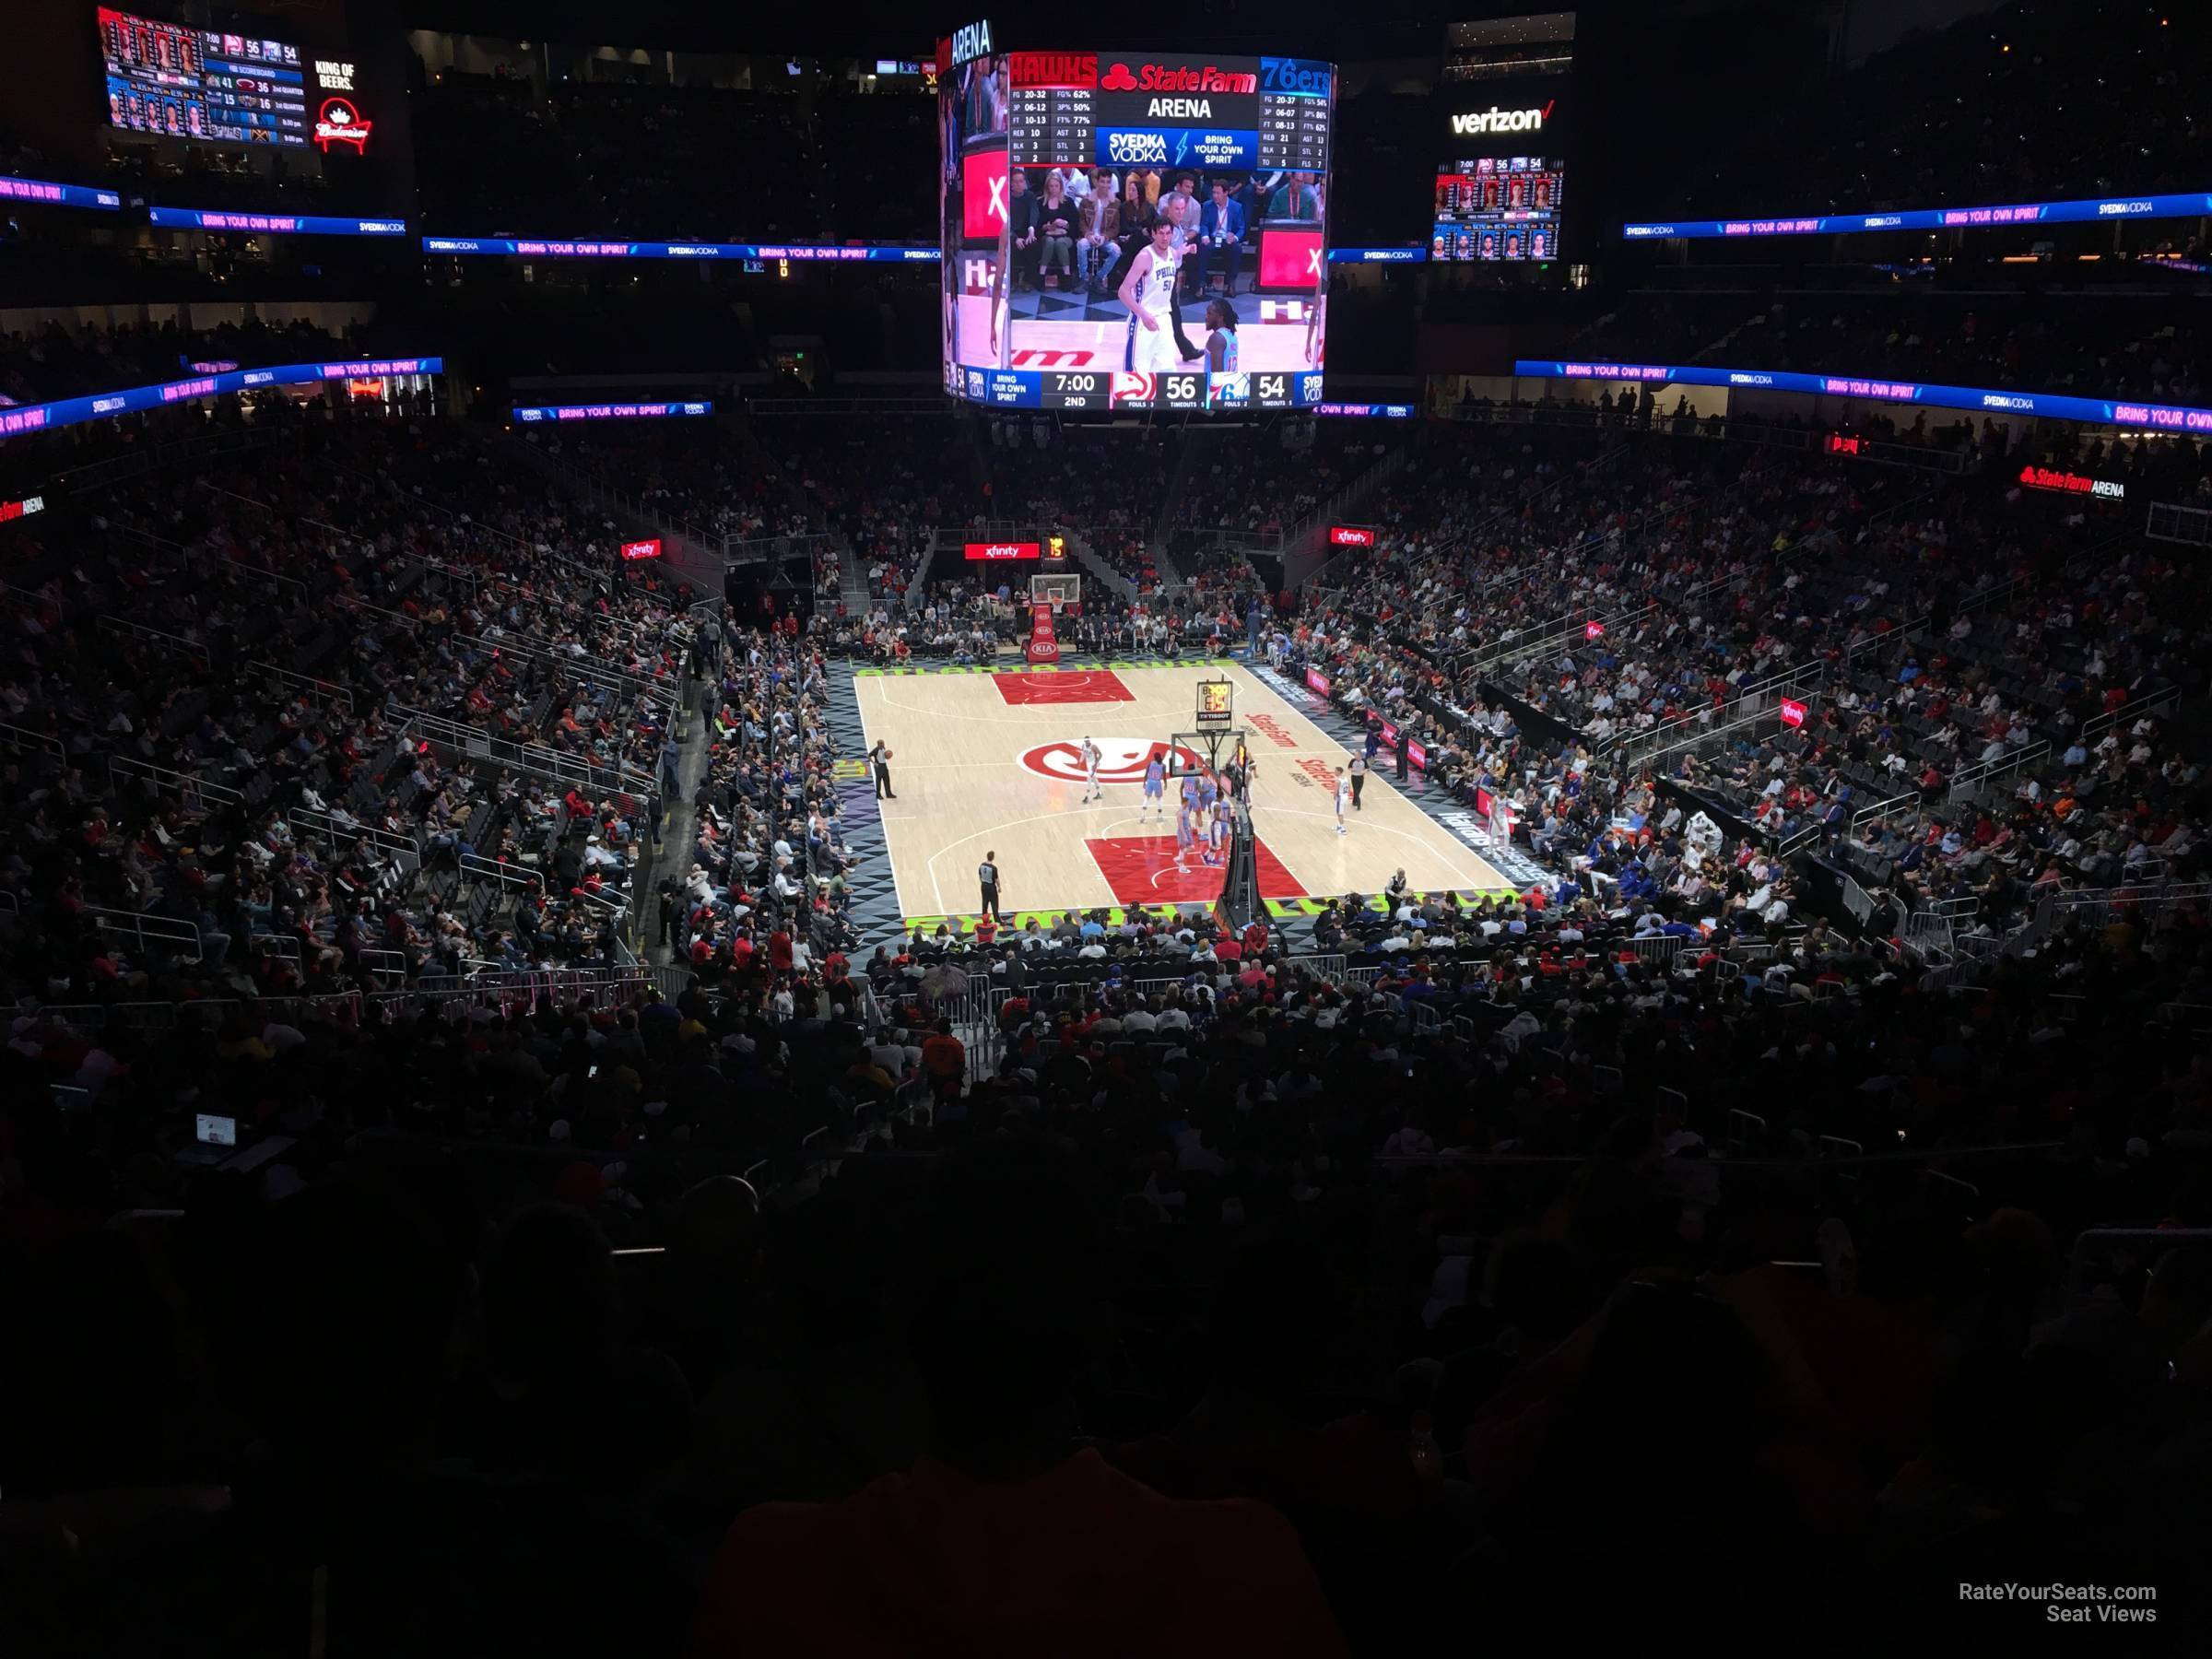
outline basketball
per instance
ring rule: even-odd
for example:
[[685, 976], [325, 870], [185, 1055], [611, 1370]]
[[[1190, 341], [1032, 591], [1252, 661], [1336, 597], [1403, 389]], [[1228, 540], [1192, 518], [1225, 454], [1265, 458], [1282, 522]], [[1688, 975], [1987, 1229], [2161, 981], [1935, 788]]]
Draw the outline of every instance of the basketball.
[[883, 759], [887, 763], [895, 758], [894, 751], [888, 747], [883, 750]]

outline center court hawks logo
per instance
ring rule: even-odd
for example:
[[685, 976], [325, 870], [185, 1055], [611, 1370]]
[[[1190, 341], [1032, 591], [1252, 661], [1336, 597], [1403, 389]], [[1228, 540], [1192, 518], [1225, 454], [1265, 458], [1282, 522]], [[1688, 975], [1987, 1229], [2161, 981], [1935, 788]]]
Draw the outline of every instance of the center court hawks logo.
[[[1102, 783], [1136, 783], [1142, 782], [1147, 767], [1156, 756], [1167, 760], [1171, 746], [1162, 741], [1096, 736], [1092, 740], [1101, 754], [1098, 775]], [[1064, 740], [1033, 747], [1020, 755], [1020, 764], [1030, 771], [1054, 781], [1083, 782], [1085, 776], [1079, 741]], [[1180, 745], [1172, 746], [1171, 771], [1196, 770], [1202, 762], [1193, 751]]]

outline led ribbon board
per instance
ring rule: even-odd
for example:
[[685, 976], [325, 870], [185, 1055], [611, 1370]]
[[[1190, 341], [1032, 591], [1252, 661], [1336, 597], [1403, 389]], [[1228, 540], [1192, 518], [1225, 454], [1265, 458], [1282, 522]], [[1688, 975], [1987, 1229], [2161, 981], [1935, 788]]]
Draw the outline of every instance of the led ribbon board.
[[1622, 225], [1621, 235], [1627, 240], [1744, 239], [1790, 235], [1852, 234], [1890, 230], [1977, 229], [2028, 225], [2111, 221], [2115, 219], [2193, 218], [2212, 214], [2212, 194], [2201, 193], [2136, 195], [1980, 206], [1947, 206], [1870, 214], [1746, 217], [1719, 219], [1685, 219]]
[[354, 378], [441, 374], [442, 359], [428, 357], [287, 365], [224, 372], [42, 404], [0, 407], [0, 439], [76, 425], [117, 415], [156, 409], [256, 388], [349, 381]]
[[2053, 394], [1965, 387], [1880, 378], [1704, 367], [1559, 361], [1520, 359], [1513, 365], [1516, 377], [1608, 382], [1712, 386], [1772, 390], [1965, 410], [1992, 415], [2019, 415], [2171, 432], [2212, 433], [2212, 409]]
[[942, 258], [939, 248], [876, 244], [855, 246], [650, 241], [641, 242], [592, 240], [423, 236], [421, 242], [425, 253], [469, 256], [512, 256], [566, 258], [716, 260], [783, 260], [817, 263], [936, 263]]

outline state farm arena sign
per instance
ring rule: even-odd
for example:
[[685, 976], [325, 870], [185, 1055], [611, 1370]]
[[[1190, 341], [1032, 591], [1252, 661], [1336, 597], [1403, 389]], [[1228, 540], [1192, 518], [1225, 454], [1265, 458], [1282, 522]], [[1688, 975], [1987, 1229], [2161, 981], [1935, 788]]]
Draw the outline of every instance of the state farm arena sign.
[[[1152, 759], [1160, 758], [1173, 774], [1198, 770], [1202, 764], [1199, 757], [1187, 747], [1160, 741], [1116, 737], [1092, 737], [1092, 744], [1101, 752], [1098, 779], [1106, 783], [1140, 783]], [[1051, 780], [1080, 782], [1086, 779], [1079, 739], [1047, 743], [1024, 751], [1018, 759], [1024, 768]]]

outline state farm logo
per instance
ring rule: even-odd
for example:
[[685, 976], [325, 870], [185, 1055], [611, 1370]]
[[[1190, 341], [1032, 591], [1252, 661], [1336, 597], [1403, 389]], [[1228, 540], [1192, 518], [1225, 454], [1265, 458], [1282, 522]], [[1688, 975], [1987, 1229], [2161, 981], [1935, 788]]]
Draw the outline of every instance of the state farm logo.
[[[1173, 771], [1194, 771], [1201, 765], [1198, 756], [1183, 746], [1123, 737], [1095, 737], [1090, 740], [1101, 754], [1097, 776], [1102, 783], [1140, 783], [1150, 762], [1158, 757]], [[1019, 756], [1021, 766], [1053, 781], [1082, 782], [1086, 777], [1079, 743], [1062, 740], [1030, 748]]]
[[1128, 63], [1115, 62], [1108, 69], [1099, 83], [1101, 89], [1121, 91], [1131, 90], [1163, 93], [1209, 93], [1226, 95], [1254, 95], [1258, 90], [1257, 73], [1226, 71], [1210, 65], [1200, 67], [1147, 64], [1133, 72]]

